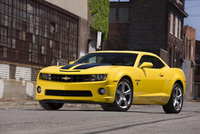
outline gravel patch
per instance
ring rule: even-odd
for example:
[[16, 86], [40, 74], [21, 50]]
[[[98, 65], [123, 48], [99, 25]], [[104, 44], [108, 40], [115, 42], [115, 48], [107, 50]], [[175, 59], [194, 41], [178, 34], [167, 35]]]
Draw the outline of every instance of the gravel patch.
[[[24, 99], [8, 98], [4, 99], [0, 99], [0, 110], [18, 109], [41, 109], [41, 110], [43, 109], [40, 105], [38, 101], [34, 100], [26, 99], [28, 100]], [[73, 104], [69, 103], [67, 103], [60, 109], [63, 110], [99, 110], [101, 109], [100, 105], [94, 104], [82, 104], [76, 103], [78, 104], [71, 103]]]

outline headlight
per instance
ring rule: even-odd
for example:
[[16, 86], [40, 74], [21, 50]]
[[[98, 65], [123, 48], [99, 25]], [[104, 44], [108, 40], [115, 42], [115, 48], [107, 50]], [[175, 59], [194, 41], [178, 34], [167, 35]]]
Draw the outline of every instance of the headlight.
[[41, 77], [40, 78], [44, 80], [51, 80], [51, 74], [49, 74], [41, 73], [40, 75]]
[[89, 78], [86, 78], [83, 80], [88, 81], [102, 81], [106, 80], [107, 76], [106, 74], [99, 74], [95, 75], [89, 75]]
[[99, 81], [103, 81], [106, 80], [107, 76], [106, 74], [99, 74], [98, 73], [97, 78]]

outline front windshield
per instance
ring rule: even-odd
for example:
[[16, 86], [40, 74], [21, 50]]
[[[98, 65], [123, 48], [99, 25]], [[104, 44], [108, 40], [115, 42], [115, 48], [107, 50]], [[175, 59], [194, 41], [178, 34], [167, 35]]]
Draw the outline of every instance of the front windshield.
[[137, 57], [137, 54], [127, 53], [91, 53], [89, 54], [88, 54], [81, 58], [77, 61], [76, 60], [75, 64], [82, 63], [92, 63], [107, 64], [116, 65], [129, 66], [133, 66]]

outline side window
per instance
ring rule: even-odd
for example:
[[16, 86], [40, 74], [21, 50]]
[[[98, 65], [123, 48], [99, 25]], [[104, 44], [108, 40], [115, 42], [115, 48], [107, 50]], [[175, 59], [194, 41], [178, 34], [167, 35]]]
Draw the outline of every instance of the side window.
[[139, 63], [138, 67], [144, 62], [151, 62], [153, 65], [152, 69], [153, 68], [161, 68], [165, 66], [162, 62], [162, 60], [161, 62], [158, 58], [151, 56], [146, 55], [142, 56], [142, 57]]
[[155, 58], [157, 62], [157, 68], [163, 68], [165, 66], [161, 60], [155, 57]]

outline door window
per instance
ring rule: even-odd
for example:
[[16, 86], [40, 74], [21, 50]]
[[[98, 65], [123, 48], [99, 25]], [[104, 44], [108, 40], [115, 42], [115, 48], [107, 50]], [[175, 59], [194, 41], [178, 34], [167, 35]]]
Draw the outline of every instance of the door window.
[[142, 57], [139, 63], [138, 67], [144, 62], [151, 62], [153, 65], [152, 69], [153, 68], [163, 68], [165, 66], [161, 60], [153, 56], [145, 55], [143, 56]]

